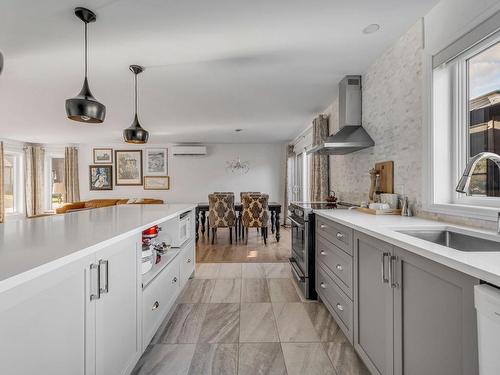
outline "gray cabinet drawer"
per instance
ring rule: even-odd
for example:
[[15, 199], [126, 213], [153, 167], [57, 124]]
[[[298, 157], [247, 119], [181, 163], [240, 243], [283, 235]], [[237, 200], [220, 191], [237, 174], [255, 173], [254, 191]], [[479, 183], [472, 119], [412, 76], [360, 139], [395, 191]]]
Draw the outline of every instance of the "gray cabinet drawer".
[[345, 226], [324, 218], [318, 215], [316, 217], [316, 233], [319, 234], [329, 241], [349, 254], [353, 255], [353, 230]]
[[351, 256], [330, 242], [325, 239], [319, 234], [316, 238], [316, 259], [323, 264], [324, 267], [333, 273], [335, 280], [341, 289], [352, 299], [353, 269], [353, 260]]
[[352, 344], [353, 338], [353, 303], [349, 298], [338, 286], [335, 282], [320, 265], [317, 268], [317, 291], [325, 305], [333, 316], [341, 329]]

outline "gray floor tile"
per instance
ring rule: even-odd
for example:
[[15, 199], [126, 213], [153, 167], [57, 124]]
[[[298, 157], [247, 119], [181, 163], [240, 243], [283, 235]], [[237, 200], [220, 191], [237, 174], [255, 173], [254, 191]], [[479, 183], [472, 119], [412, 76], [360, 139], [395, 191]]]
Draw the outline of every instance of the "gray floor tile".
[[197, 344], [193, 359], [189, 371], [189, 375], [237, 375], [238, 357], [238, 344]]
[[208, 306], [205, 304], [178, 304], [172, 316], [160, 334], [155, 338], [158, 342], [171, 344], [190, 343], [196, 343], [198, 339]]
[[218, 272], [219, 274], [220, 264], [218, 263], [198, 263], [196, 266], [195, 274], [195, 278], [200, 279], [213, 279], [217, 278]]
[[215, 284], [215, 280], [192, 279], [194, 280], [189, 280], [177, 302], [180, 303], [206, 303], [210, 302], [211, 297]]
[[282, 347], [288, 375], [334, 375], [335, 371], [323, 347], [323, 343], [281, 343]]
[[268, 285], [266, 279], [261, 279], [254, 278], [250, 279], [243, 279], [242, 283], [241, 302], [271, 302]]
[[245, 278], [265, 278], [266, 276], [266, 271], [263, 263], [246, 263], [242, 264], [242, 277]]
[[323, 303], [304, 303], [304, 307], [316, 331], [320, 337], [320, 340], [325, 342], [329, 341], [333, 341], [339, 329], [338, 325], [335, 321], [332, 316]]
[[288, 263], [265, 263], [264, 266], [266, 278], [289, 278], [291, 277], [291, 273], [290, 264]]
[[239, 321], [240, 309], [239, 304], [209, 304], [199, 338], [199, 343], [237, 343], [239, 339]]
[[221, 265], [220, 263], [219, 271], [217, 277], [219, 279], [228, 279], [241, 278], [242, 276], [242, 264], [240, 263], [222, 263]]
[[239, 303], [241, 296], [241, 279], [217, 279], [215, 285], [211, 299], [211, 303]]
[[239, 355], [239, 375], [287, 375], [285, 364], [281, 347], [279, 343], [245, 343], [240, 344]]
[[274, 317], [274, 315], [271, 303], [241, 303], [240, 322], [240, 342], [278, 342], [279, 338]]
[[339, 330], [338, 333], [333, 342], [324, 343], [325, 349], [338, 375], [370, 375], [370, 373], [359, 357], [350, 343], [341, 330]]
[[304, 303], [273, 303], [273, 309], [281, 342], [318, 342], [320, 341], [319, 337], [310, 320], [304, 307]]
[[269, 291], [272, 302], [300, 302], [300, 299], [293, 284], [292, 280], [287, 278], [281, 279], [276, 278], [274, 279], [268, 279]]
[[132, 373], [132, 375], [165, 375], [167, 374], [184, 375], [188, 374], [190, 365], [195, 349], [195, 344], [179, 344], [175, 345], [163, 344], [157, 344], [149, 346], [148, 348], [139, 361]]

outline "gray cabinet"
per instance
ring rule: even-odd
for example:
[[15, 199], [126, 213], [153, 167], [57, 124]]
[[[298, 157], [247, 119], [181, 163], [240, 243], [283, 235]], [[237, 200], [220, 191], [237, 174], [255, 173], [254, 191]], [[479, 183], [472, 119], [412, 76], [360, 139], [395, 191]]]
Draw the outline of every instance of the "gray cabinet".
[[393, 250], [391, 245], [356, 232], [355, 231], [354, 239], [354, 347], [373, 375], [390, 375], [394, 374], [393, 361], [393, 291], [389, 284], [389, 259]]
[[478, 375], [476, 318], [473, 297], [473, 287], [479, 280], [417, 255], [360, 233], [354, 232], [354, 342], [355, 348], [371, 372], [380, 375]]
[[477, 279], [399, 248], [394, 248], [394, 279], [397, 285], [394, 289], [394, 361], [396, 374], [413, 375], [425, 374], [448, 375], [478, 375], [476, 316], [473, 297], [473, 286], [478, 283]]

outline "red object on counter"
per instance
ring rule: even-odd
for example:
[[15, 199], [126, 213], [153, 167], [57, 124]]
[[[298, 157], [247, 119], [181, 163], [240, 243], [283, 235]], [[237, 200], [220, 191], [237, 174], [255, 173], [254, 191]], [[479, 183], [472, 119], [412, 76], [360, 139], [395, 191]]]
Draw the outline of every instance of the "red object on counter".
[[153, 226], [143, 231], [142, 234], [143, 239], [146, 238], [154, 238], [158, 236], [158, 226]]

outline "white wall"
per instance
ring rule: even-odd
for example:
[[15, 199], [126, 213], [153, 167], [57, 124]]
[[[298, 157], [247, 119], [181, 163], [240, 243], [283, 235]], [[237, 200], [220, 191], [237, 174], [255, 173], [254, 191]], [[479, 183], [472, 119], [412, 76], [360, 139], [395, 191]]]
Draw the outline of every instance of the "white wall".
[[[207, 194], [216, 191], [232, 191], [239, 196], [240, 191], [259, 191], [269, 193], [271, 201], [276, 201], [282, 203], [284, 194], [285, 154], [285, 144], [207, 144], [208, 155], [204, 156], [173, 156], [169, 149], [168, 165], [171, 187], [170, 191], [158, 191], [144, 190], [142, 186], [114, 186], [113, 191], [89, 191], [89, 166], [92, 162], [92, 149], [98, 147], [111, 147], [115, 150], [128, 149], [144, 149], [148, 147], [171, 147], [171, 145], [156, 145], [150, 144], [146, 147], [128, 147], [123, 144], [98, 144], [94, 145], [82, 144], [79, 148], [79, 171], [81, 200], [100, 198], [134, 198], [138, 197], [159, 198], [171, 203], [208, 201]], [[226, 170], [226, 162], [234, 159], [239, 155], [242, 161], [249, 161], [250, 169], [248, 173], [243, 175], [233, 174]]]

